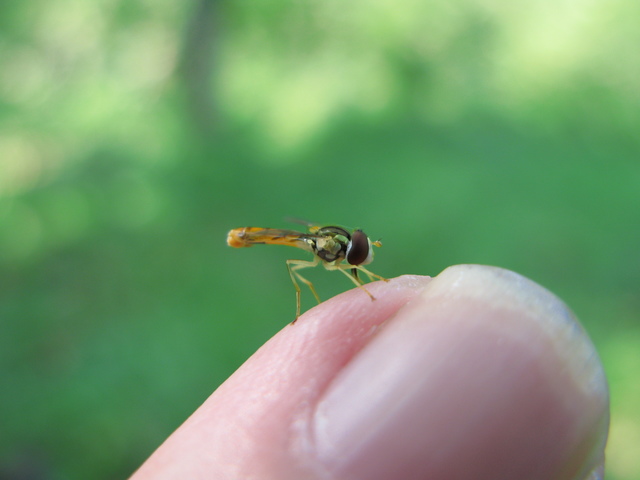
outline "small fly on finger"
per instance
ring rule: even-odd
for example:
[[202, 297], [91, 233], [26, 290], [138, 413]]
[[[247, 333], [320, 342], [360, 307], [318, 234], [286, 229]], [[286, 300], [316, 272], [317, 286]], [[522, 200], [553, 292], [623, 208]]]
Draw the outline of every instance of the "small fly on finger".
[[315, 298], [320, 304], [320, 299], [312, 283], [300, 274], [299, 270], [316, 266], [321, 263], [328, 270], [337, 270], [343, 273], [359, 288], [365, 292], [374, 301], [374, 296], [367, 290], [358, 274], [359, 271], [366, 275], [370, 281], [377, 279], [386, 281], [386, 279], [369, 271], [363, 266], [372, 262], [374, 255], [372, 246], [381, 247], [381, 241], [371, 241], [367, 235], [360, 229], [350, 231], [340, 226], [319, 226], [308, 224], [309, 232], [300, 232], [292, 230], [255, 227], [245, 227], [233, 229], [228, 233], [227, 240], [228, 245], [235, 248], [250, 247], [258, 244], [281, 245], [291, 246], [311, 252], [314, 256], [314, 260], [287, 260], [286, 265], [296, 292], [296, 316], [292, 323], [296, 321], [300, 315], [301, 305], [301, 291], [298, 281], [308, 286]]

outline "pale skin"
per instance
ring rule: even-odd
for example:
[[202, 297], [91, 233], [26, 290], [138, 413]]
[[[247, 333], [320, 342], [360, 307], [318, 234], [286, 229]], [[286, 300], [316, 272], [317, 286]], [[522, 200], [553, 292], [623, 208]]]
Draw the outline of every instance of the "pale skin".
[[304, 313], [293, 326], [283, 318], [283, 329], [257, 351], [186, 420], [131, 477], [137, 480], [178, 478], [288, 480], [386, 480], [390, 478], [444, 480], [595, 480], [602, 470], [608, 426], [609, 398], [603, 370], [590, 340], [556, 296], [511, 271], [464, 264], [446, 270], [436, 278], [407, 276], [365, 285], [375, 302], [357, 287]]

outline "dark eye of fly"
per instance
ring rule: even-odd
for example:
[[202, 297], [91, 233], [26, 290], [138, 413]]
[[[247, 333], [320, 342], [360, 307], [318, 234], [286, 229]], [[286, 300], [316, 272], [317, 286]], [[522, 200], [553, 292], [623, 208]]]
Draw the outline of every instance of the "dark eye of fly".
[[366, 260], [369, 254], [369, 241], [367, 235], [361, 230], [355, 230], [351, 236], [351, 242], [347, 250], [346, 259], [349, 264], [354, 265], [359, 265]]

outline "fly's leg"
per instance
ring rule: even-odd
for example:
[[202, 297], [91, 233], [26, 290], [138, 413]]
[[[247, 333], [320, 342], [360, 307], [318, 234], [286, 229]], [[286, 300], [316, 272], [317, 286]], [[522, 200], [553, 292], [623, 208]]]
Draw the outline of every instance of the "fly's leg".
[[[347, 265], [341, 264], [335, 265], [325, 264], [325, 268], [328, 270], [338, 270], [345, 274], [357, 287], [361, 289], [373, 300], [375, 300], [375, 298], [364, 286], [361, 280], [355, 275], [346, 271], [355, 268], [351, 265]], [[361, 267], [356, 267], [359, 269]]]
[[384, 280], [382, 281], [388, 282], [389, 280], [370, 271], [360, 265], [359, 265], [355, 267], [354, 268], [363, 272], [368, 277], [370, 281], [374, 281], [374, 278], [380, 280]]
[[301, 275], [297, 270], [317, 266], [320, 259], [316, 258], [315, 261], [293, 260], [287, 260], [286, 263], [292, 282], [296, 291], [296, 316], [292, 323], [296, 321], [300, 315], [301, 305], [301, 291], [298, 280], [308, 286], [318, 303], [321, 303], [320, 299], [312, 283]]

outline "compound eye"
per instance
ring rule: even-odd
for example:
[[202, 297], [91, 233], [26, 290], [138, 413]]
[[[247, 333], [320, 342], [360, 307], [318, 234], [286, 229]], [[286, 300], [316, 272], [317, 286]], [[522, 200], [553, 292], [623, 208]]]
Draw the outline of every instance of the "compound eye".
[[351, 240], [347, 246], [346, 257], [347, 262], [352, 265], [359, 265], [369, 263], [371, 260], [371, 246], [367, 235], [361, 230], [355, 230], [351, 236]]

